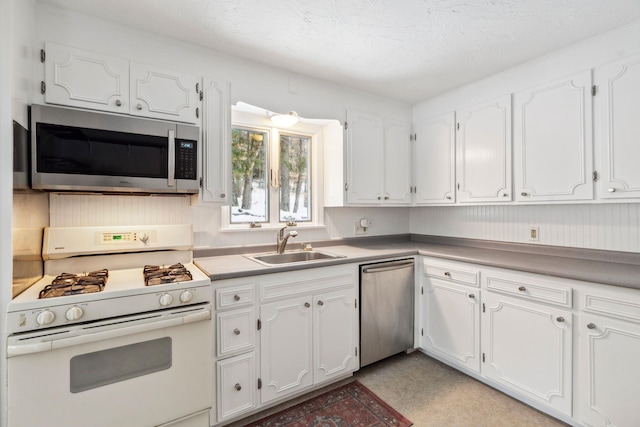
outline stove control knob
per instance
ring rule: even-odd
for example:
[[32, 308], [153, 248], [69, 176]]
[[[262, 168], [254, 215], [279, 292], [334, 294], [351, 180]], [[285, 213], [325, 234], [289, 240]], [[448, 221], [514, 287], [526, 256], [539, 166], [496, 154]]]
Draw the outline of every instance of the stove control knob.
[[44, 310], [37, 315], [36, 320], [37, 324], [40, 325], [47, 325], [53, 322], [55, 318], [55, 314], [49, 310]]
[[84, 313], [82, 309], [82, 308], [75, 306], [67, 310], [65, 316], [67, 320], [72, 321], [80, 319], [83, 315]]
[[138, 238], [142, 243], [147, 244], [149, 240], [149, 235], [145, 232], [141, 232], [138, 234]]
[[180, 294], [180, 300], [182, 303], [186, 303], [190, 302], [193, 298], [193, 295], [190, 291], [186, 290]]
[[160, 300], [159, 301], [161, 306], [166, 306], [170, 305], [173, 301], [173, 297], [169, 294], [163, 294], [160, 298]]

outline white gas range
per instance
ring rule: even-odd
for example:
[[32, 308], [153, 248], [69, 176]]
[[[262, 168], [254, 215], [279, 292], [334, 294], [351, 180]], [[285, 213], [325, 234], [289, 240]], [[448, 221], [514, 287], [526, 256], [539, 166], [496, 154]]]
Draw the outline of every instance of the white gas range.
[[[211, 366], [212, 343], [211, 292], [209, 278], [192, 263], [193, 233], [190, 225], [165, 226], [124, 226], [61, 228], [45, 228], [43, 251], [45, 262], [45, 276], [11, 301], [8, 308], [8, 425], [147, 426], [209, 425], [209, 410], [212, 401]], [[29, 402], [40, 401], [37, 412]], [[145, 396], [132, 401], [131, 396]]]

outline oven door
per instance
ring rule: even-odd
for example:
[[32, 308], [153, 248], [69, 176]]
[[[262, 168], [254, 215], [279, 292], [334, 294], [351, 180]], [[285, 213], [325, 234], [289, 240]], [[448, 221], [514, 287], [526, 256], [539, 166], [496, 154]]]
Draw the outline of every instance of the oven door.
[[[210, 304], [206, 305], [126, 317], [84, 325], [56, 328], [46, 331], [10, 336], [8, 340], [8, 426], [22, 426], [156, 426], [208, 411], [212, 402], [211, 366], [212, 354], [212, 325]], [[209, 427], [208, 416], [199, 416], [203, 427]]]

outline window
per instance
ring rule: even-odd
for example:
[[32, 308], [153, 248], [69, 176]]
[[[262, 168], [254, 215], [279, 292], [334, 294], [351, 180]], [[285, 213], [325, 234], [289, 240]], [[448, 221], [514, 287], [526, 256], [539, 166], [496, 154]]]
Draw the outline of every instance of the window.
[[294, 133], [273, 128], [243, 127], [236, 126], [232, 130], [232, 198], [230, 224], [265, 223], [274, 224], [293, 222], [312, 222], [312, 199], [311, 170], [312, 136]]

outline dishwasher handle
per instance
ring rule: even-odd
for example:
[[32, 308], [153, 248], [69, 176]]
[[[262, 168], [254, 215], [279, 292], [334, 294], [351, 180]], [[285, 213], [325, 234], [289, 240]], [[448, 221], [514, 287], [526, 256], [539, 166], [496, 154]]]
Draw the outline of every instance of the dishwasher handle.
[[414, 266], [414, 260], [403, 260], [401, 261], [392, 262], [376, 264], [371, 266], [366, 267], [366, 266], [361, 269], [363, 274], [371, 273], [375, 273], [395, 270], [402, 269]]

